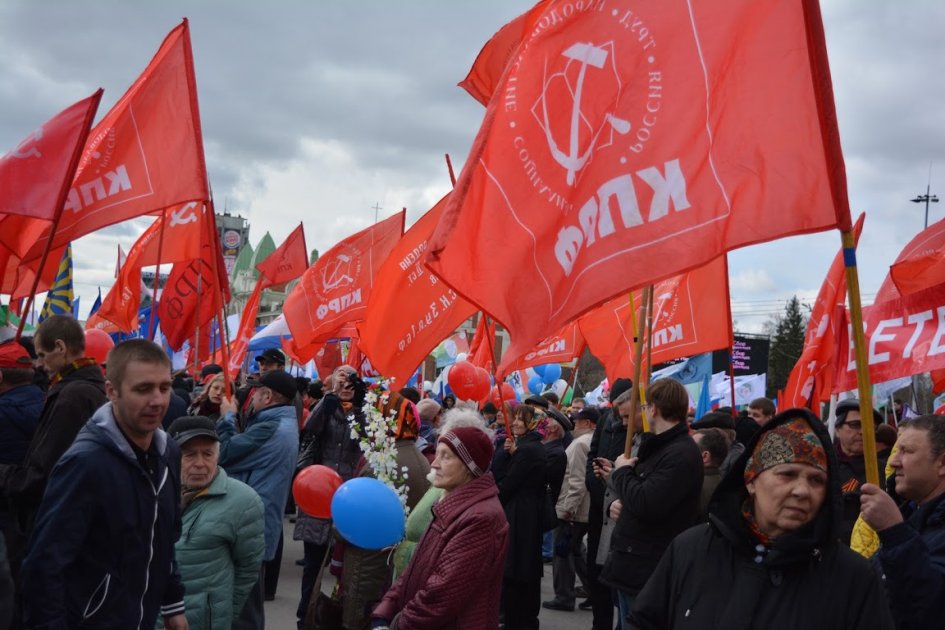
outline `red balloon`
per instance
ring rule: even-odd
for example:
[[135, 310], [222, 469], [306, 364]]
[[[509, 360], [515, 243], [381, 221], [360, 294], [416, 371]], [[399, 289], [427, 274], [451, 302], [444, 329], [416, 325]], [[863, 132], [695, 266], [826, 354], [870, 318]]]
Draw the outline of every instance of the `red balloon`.
[[300, 471], [295, 477], [292, 488], [294, 500], [301, 510], [311, 516], [324, 519], [331, 519], [331, 502], [336, 490], [342, 485], [343, 481], [339, 474], [334, 470], [324, 465], [311, 465]]
[[450, 367], [447, 380], [450, 387], [458, 398], [462, 400], [475, 400], [473, 395], [476, 391], [477, 382], [476, 367], [471, 363], [464, 360], [455, 363]]
[[488, 371], [483, 368], [477, 367], [476, 370], [476, 381], [474, 390], [472, 393], [471, 400], [481, 401], [488, 396], [491, 386], [490, 377]]
[[85, 330], [85, 355], [94, 359], [101, 365], [105, 365], [108, 352], [115, 344], [111, 337], [105, 331], [94, 328]]
[[514, 388], [510, 384], [503, 382], [501, 385], [502, 400], [500, 400], [499, 391], [496, 387], [492, 387], [490, 394], [491, 401], [497, 408], [501, 410], [503, 401], [508, 402], [517, 400]]

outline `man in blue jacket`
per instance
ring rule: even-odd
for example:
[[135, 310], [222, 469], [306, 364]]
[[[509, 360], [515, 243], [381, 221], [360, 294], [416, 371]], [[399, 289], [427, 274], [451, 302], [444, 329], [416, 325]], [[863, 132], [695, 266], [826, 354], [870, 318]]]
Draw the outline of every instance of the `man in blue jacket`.
[[186, 630], [182, 585], [176, 567], [174, 544], [180, 533], [180, 448], [160, 429], [171, 391], [171, 361], [158, 344], [136, 338], [115, 346], [107, 356], [106, 393], [110, 402], [94, 414], [53, 469], [37, 517], [35, 530], [21, 572], [23, 623], [25, 628], [63, 628], [92, 627], [103, 630], [153, 630], [159, 611], [164, 617], [165, 629]]
[[905, 420], [901, 425], [896, 451], [889, 462], [895, 472], [888, 490], [903, 501], [898, 507], [895, 499], [874, 484], [864, 484], [861, 489], [861, 513], [864, 520], [878, 532], [881, 547], [875, 558], [882, 568], [893, 614], [898, 630], [907, 630], [940, 627], [945, 613], [945, 499], [945, 416], [927, 415]]
[[[282, 531], [282, 519], [298, 454], [298, 416], [293, 402], [297, 394], [296, 380], [283, 370], [273, 370], [261, 375], [251, 395], [253, 414], [247, 418], [244, 432], [236, 433], [236, 403], [231, 399], [225, 399], [221, 405], [223, 416], [217, 424], [217, 431], [220, 437], [220, 450], [219, 463], [231, 478], [244, 482], [255, 490], [263, 502], [265, 517], [265, 550], [264, 561], [272, 560], [275, 556]], [[235, 628], [264, 629], [263, 588], [265, 566], [264, 562], [259, 581], [250, 594]]]

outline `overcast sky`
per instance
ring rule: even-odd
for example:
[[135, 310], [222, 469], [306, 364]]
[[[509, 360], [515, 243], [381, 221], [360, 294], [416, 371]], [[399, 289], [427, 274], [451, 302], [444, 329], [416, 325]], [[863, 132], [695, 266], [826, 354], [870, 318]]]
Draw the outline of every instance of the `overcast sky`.
[[[5, 153], [45, 120], [98, 87], [106, 89], [98, 115], [103, 115], [143, 70], [164, 37], [186, 15], [190, 20], [208, 169], [217, 207], [249, 218], [253, 245], [269, 230], [277, 244], [302, 220], [308, 245], [324, 251], [340, 239], [372, 223], [377, 204], [382, 218], [406, 206], [409, 226], [451, 187], [443, 155], [449, 152], [458, 174], [485, 110], [458, 86], [484, 43], [501, 26], [533, 4], [523, 0], [287, 2], [121, 2], [0, 0], [0, 154]], [[931, 162], [932, 193], [945, 193], [945, 86], [940, 69], [945, 61], [945, 3], [940, 0], [825, 0], [822, 7], [853, 210], [868, 212], [859, 255], [862, 291], [869, 302], [901, 247], [923, 226], [924, 206], [909, 201], [926, 190]], [[738, 250], [730, 256], [731, 291], [737, 330], [753, 332], [794, 293], [811, 302], [841, 241], [835, 231]], [[128, 249], [147, 224], [138, 219], [74, 242], [76, 291], [85, 317], [99, 285], [105, 290], [113, 281], [115, 243]], [[930, 223], [945, 217], [945, 203], [931, 206]]]

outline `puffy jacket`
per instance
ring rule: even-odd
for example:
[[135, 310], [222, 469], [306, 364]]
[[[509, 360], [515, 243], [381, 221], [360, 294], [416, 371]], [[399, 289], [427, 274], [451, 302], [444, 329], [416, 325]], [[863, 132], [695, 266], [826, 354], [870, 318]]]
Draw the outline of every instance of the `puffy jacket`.
[[625, 466], [614, 470], [610, 480], [623, 506], [613, 532], [609, 554], [601, 575], [603, 581], [631, 595], [635, 595], [644, 585], [674, 537], [699, 521], [700, 515], [699, 504], [703, 479], [703, 465], [699, 449], [688, 434], [688, 426], [683, 421], [659, 434], [643, 433], [638, 453], [639, 460], [635, 466]]
[[44, 394], [38, 386], [30, 384], [15, 387], [0, 395], [0, 464], [21, 464], [26, 454], [33, 435], [37, 429], [44, 402]]
[[84, 626], [104, 630], [153, 629], [159, 611], [167, 616], [184, 612], [183, 587], [175, 564], [174, 544], [180, 533], [180, 450], [160, 428], [153, 433], [152, 449], [157, 453], [156, 482], [142, 466], [116, 423], [110, 403], [94, 414], [52, 471], [38, 514], [30, 548], [21, 570], [24, 627], [46, 630]]
[[224, 469], [218, 467], [217, 475], [206, 490], [197, 496], [183, 512], [181, 536], [176, 545], [176, 555], [185, 589], [185, 607], [190, 630], [230, 630], [257, 580], [265, 546], [263, 504], [256, 492], [244, 483], [228, 477]]
[[917, 508], [911, 502], [901, 508], [906, 521], [879, 532], [880, 549], [875, 558], [882, 568], [893, 614], [899, 630], [918, 630], [940, 626], [945, 615], [945, 511], [945, 494]]
[[12, 565], [18, 565], [24, 556], [36, 513], [44, 493], [49, 476], [56, 463], [71, 445], [79, 432], [96, 411], [107, 402], [104, 376], [97, 364], [79, 368], [66, 375], [47, 392], [41, 415], [23, 462], [13, 465], [0, 465], [0, 491], [7, 497], [14, 521], [6, 532], [9, 557]]
[[268, 407], [257, 412], [247, 419], [245, 432], [236, 433], [235, 416], [231, 411], [217, 423], [217, 431], [220, 438], [220, 455], [219, 464], [228, 472], [229, 476], [245, 483], [256, 491], [263, 503], [265, 514], [265, 536], [266, 546], [264, 561], [274, 559], [282, 531], [282, 519], [290, 488], [298, 452], [298, 434], [296, 410], [292, 404], [282, 404]]
[[[824, 425], [806, 409], [792, 409], [776, 416], [752, 437], [745, 454], [736, 461], [731, 473], [723, 478], [709, 506], [709, 523], [690, 528], [672, 542], [649, 581], [635, 599], [631, 615], [631, 628], [668, 630], [672, 629], [727, 630], [758, 629], [775, 630], [853, 628], [858, 630], [891, 629], [893, 625], [878, 576], [865, 559], [838, 542], [840, 499], [836, 460]], [[806, 418], [828, 453], [828, 495], [818, 515], [807, 526], [776, 538], [767, 548], [751, 532], [741, 512], [749, 496], [744, 483], [744, 466], [756, 443], [765, 432], [796, 417]]]
[[390, 621], [398, 617], [391, 627], [403, 630], [494, 630], [498, 628], [499, 598], [508, 539], [508, 526], [498, 496], [498, 491], [491, 473], [486, 473], [447, 494], [433, 506], [433, 520], [417, 547], [404, 573], [389, 590], [374, 611], [373, 616]]

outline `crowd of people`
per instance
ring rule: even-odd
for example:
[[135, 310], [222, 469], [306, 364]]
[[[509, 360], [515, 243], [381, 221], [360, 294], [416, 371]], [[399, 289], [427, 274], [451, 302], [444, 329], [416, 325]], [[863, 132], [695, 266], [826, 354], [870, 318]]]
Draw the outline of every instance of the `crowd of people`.
[[[282, 352], [270, 349], [256, 357], [259, 372], [241, 384], [228, 382], [219, 366], [208, 366], [198, 375], [173, 374], [167, 353], [150, 341], [133, 339], [115, 345], [103, 366], [85, 355], [84, 332], [74, 318], [54, 315], [40, 324], [33, 337], [0, 343], [0, 628], [265, 628], [265, 601], [275, 597], [288, 514], [303, 550], [297, 628], [538, 629], [541, 610], [592, 610], [592, 628], [939, 628], [945, 606], [945, 416], [861, 418], [858, 400], [840, 402], [831, 428], [807, 409], [776, 411], [772, 400], [756, 399], [740, 415], [723, 408], [693, 419], [686, 389], [672, 378], [650, 383], [641, 406], [629, 379], [615, 379], [601, 407], [575, 397], [567, 407], [552, 393], [479, 406], [449, 398], [438, 401], [410, 387], [368, 398], [367, 385], [352, 367], [341, 365], [323, 383], [290, 376]], [[388, 549], [366, 549], [344, 539], [325, 516], [307, 514], [291, 501], [295, 474], [315, 464], [332, 469], [343, 480], [378, 476], [360, 443], [373, 412], [386, 419], [407, 512], [405, 539]], [[875, 423], [882, 483], [867, 483], [863, 422]], [[554, 597], [542, 602], [542, 578], [551, 569]], [[330, 573], [338, 585], [329, 595], [321, 587]]]

